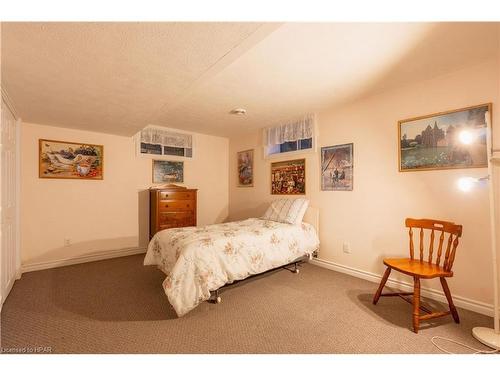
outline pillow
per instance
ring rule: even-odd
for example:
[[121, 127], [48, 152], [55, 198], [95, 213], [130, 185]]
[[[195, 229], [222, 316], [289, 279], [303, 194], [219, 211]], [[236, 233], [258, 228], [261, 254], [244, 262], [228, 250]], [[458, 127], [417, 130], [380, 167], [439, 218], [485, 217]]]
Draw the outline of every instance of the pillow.
[[262, 219], [297, 225], [300, 225], [307, 209], [309, 204], [309, 200], [304, 198], [300, 198], [296, 199], [280, 199], [272, 202], [270, 206], [265, 213]]

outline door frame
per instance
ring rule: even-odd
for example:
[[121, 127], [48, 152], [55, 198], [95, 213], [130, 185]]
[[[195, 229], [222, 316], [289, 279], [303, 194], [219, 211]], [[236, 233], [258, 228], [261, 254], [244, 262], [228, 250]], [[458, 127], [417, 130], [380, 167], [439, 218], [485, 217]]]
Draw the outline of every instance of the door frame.
[[[21, 172], [21, 127], [22, 121], [17, 112], [9, 96], [3, 87], [1, 87], [1, 91], [0, 100], [5, 103], [6, 109], [10, 111], [16, 121], [15, 148], [16, 167], [15, 174], [15, 184], [16, 198], [15, 202], [16, 206], [15, 211], [15, 238], [16, 242], [15, 251], [15, 279], [11, 286], [6, 291], [0, 290], [0, 313], [2, 309], [3, 304], [16, 280], [20, 279], [22, 275], [21, 266], [20, 242], [21, 238], [20, 223], [20, 212]], [[0, 273], [2, 268], [0, 260]], [[2, 251], [0, 241], [0, 252]]]
[[21, 156], [21, 119], [14, 113], [13, 113], [16, 118], [16, 174], [15, 178], [16, 192], [16, 231], [15, 235], [16, 241], [16, 280], [20, 279], [22, 275], [21, 266], [21, 240], [20, 217], [21, 209], [20, 211], [21, 199]]

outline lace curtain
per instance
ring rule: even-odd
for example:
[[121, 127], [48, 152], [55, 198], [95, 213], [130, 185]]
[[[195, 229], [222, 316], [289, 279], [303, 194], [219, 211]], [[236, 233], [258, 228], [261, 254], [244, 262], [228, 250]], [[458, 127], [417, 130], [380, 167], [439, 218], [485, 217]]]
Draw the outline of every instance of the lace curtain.
[[265, 129], [266, 146], [272, 146], [285, 143], [285, 142], [296, 141], [313, 137], [314, 129], [314, 115], [306, 115], [306, 116], [298, 120]]
[[158, 144], [165, 146], [183, 148], [192, 148], [192, 135], [188, 134], [178, 133], [167, 130], [155, 128], [147, 128], [141, 131], [141, 143]]

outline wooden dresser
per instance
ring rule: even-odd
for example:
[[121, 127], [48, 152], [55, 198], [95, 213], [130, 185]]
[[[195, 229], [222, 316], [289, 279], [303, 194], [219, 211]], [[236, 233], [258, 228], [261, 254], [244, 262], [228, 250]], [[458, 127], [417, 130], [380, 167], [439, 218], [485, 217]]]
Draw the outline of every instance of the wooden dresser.
[[150, 188], [150, 238], [152, 238], [156, 232], [170, 228], [192, 226], [196, 226], [197, 189], [189, 189], [181, 186], [173, 185], [166, 185], [168, 186]]

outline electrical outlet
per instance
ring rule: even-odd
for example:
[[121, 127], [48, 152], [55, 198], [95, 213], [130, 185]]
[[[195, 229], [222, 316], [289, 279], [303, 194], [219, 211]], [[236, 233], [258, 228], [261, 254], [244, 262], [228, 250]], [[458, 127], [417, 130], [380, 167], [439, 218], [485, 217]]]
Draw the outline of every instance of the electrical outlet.
[[71, 245], [71, 239], [67, 238], [65, 238], [64, 241], [64, 246], [66, 247]]
[[349, 243], [348, 242], [344, 242], [342, 248], [344, 253], [350, 254], [351, 252], [351, 248]]

